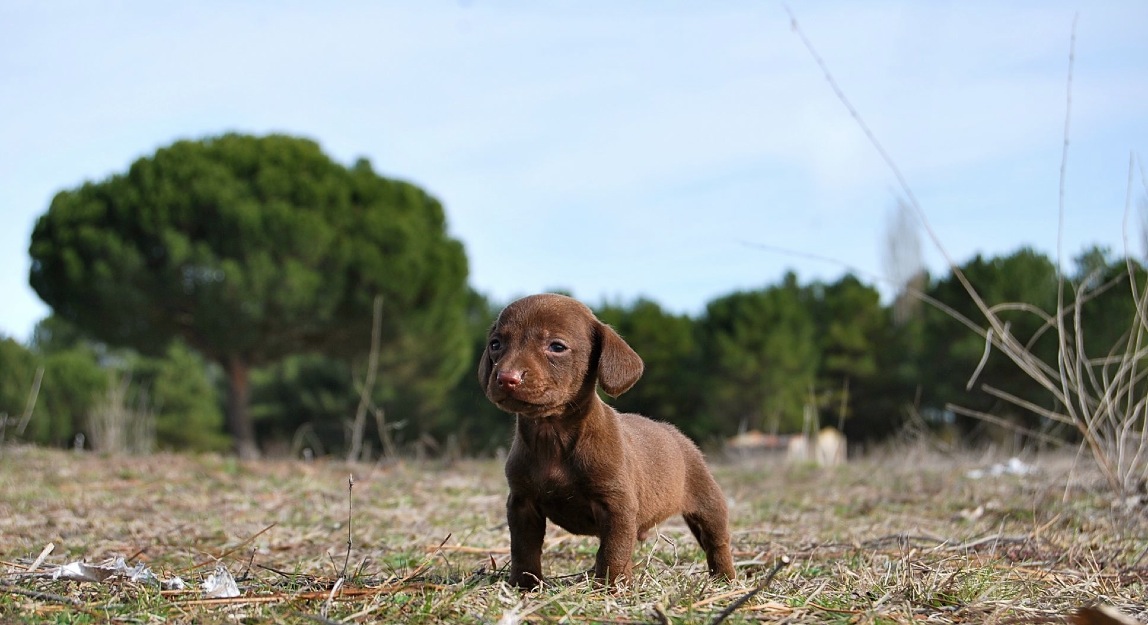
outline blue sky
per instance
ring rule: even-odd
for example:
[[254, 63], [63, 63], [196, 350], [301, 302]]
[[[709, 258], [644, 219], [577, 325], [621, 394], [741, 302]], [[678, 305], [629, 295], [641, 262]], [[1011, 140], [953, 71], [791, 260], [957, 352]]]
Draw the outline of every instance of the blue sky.
[[[310, 137], [341, 163], [367, 156], [383, 174], [416, 182], [444, 201], [451, 234], [464, 242], [471, 264], [471, 284], [496, 300], [562, 287], [592, 304], [646, 296], [675, 311], [696, 314], [714, 297], [775, 282], [790, 268], [803, 280], [838, 278], [846, 266], [879, 277], [888, 218], [900, 195], [896, 180], [834, 93], [792, 27], [783, 4], [767, 1], [628, 3], [604, 2], [157, 2], [133, 0], [100, 3], [8, 0], [0, 7], [0, 334], [25, 339], [47, 310], [27, 285], [29, 233], [57, 191], [124, 171], [132, 161], [176, 140], [228, 132], [281, 132]], [[1139, 206], [1145, 202], [1144, 164], [1136, 162], [1129, 203], [1129, 156], [1143, 158], [1148, 146], [1148, 3], [1138, 0], [1077, 4], [1058, 2], [794, 2], [788, 5], [853, 104], [902, 170], [949, 255], [959, 262], [979, 252], [995, 256], [1028, 244], [1055, 256], [1069, 48], [1074, 16], [1078, 21], [1062, 241], [1066, 259], [1093, 242], [1142, 255]], [[926, 242], [924, 259], [932, 272], [945, 268], [939, 250]], [[761, 245], [835, 259], [829, 262], [757, 247]], [[1131, 228], [1122, 226], [1131, 202]]]

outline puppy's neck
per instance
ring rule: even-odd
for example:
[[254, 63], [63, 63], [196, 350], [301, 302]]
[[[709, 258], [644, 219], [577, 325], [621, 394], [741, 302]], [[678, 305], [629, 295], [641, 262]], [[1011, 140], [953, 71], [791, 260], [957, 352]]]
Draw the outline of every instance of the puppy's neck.
[[569, 404], [566, 411], [558, 415], [543, 417], [535, 417], [518, 415], [516, 420], [517, 434], [523, 442], [536, 449], [550, 448], [556, 451], [570, 451], [581, 441], [588, 438], [596, 438], [613, 431], [616, 427], [613, 410], [595, 394], [591, 394], [584, 400], [575, 404]]

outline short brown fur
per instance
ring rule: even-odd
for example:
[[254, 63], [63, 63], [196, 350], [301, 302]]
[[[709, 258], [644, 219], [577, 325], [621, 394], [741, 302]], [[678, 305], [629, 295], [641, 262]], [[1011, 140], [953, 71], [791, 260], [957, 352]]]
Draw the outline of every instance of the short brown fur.
[[510, 491], [506, 507], [511, 538], [510, 583], [529, 589], [542, 581], [541, 554], [547, 518], [572, 533], [600, 537], [594, 576], [608, 582], [631, 577], [633, 548], [657, 522], [680, 513], [706, 554], [710, 574], [734, 579], [726, 503], [698, 448], [673, 426], [634, 414], [619, 413], [597, 397], [596, 385], [613, 397], [627, 391], [643, 373], [643, 361], [612, 328], [598, 320], [586, 306], [564, 295], [544, 294], [523, 298], [506, 307], [492, 326], [477, 372], [487, 397], [500, 408], [517, 416], [516, 432], [505, 469]]

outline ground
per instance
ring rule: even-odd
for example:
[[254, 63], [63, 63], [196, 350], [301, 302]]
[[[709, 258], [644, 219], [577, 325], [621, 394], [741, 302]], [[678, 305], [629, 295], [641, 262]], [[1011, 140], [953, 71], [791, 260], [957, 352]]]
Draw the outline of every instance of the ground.
[[[19, 446], [0, 447], [0, 622], [249, 623], [414, 622], [485, 623], [553, 622], [666, 623], [1038, 623], [1061, 622], [1078, 608], [1105, 603], [1142, 622], [1148, 615], [1148, 513], [1139, 499], [1121, 500], [1110, 493], [1085, 459], [1064, 451], [1021, 459], [1035, 473], [969, 476], [1008, 459], [986, 455], [944, 455], [918, 444], [894, 447], [834, 468], [789, 465], [774, 457], [714, 458], [712, 467], [729, 500], [739, 579], [731, 583], [708, 580], [703, 555], [680, 519], [670, 519], [634, 553], [636, 578], [628, 587], [606, 591], [577, 574], [591, 568], [597, 541], [549, 528], [543, 570], [552, 579], [541, 591], [524, 593], [505, 585], [509, 540], [504, 517], [505, 483], [496, 460], [404, 462], [348, 465], [337, 461], [238, 461], [229, 457], [162, 454], [139, 458], [120, 458]], [[96, 563], [119, 556], [165, 580], [178, 577], [187, 583], [183, 590], [163, 590], [158, 583], [112, 577], [99, 583], [52, 579], [50, 572], [74, 560]], [[222, 566], [237, 579], [241, 597], [205, 599], [202, 584]], [[49, 545], [53, 546], [33, 572], [28, 570]]]

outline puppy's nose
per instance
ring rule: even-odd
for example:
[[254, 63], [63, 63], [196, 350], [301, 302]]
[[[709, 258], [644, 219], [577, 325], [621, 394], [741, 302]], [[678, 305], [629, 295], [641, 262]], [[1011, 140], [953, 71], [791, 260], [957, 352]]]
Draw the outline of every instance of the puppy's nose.
[[522, 383], [526, 372], [519, 370], [500, 370], [497, 375], [497, 382], [500, 387], [512, 390]]

